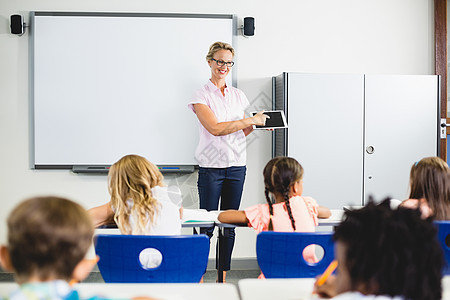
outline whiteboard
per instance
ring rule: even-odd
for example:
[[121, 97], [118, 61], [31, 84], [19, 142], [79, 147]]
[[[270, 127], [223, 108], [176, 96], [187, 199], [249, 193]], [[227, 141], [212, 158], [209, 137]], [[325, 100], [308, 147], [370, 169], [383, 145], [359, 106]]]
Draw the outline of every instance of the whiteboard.
[[[233, 38], [236, 28], [234, 15], [147, 14], [103, 13], [67, 13], [33, 12], [31, 16], [31, 93], [33, 124], [33, 168], [70, 168], [76, 165], [111, 165], [126, 154], [139, 154], [159, 165], [197, 165], [194, 154], [198, 141], [198, 121], [194, 113], [186, 107], [194, 91], [202, 87], [210, 77], [210, 70], [205, 58], [210, 45], [216, 41], [222, 41], [233, 45]], [[229, 84], [233, 85], [235, 74], [231, 73]]]

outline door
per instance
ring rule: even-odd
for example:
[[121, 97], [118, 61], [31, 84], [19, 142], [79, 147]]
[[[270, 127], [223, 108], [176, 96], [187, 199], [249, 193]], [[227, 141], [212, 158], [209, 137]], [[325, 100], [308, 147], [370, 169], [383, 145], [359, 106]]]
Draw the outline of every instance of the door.
[[363, 197], [363, 97], [364, 80], [363, 74], [315, 74], [287, 73], [287, 120], [288, 124], [287, 143], [287, 155], [296, 158], [304, 168], [304, 196], [311, 196], [317, 200], [319, 204], [334, 209], [341, 209], [345, 205], [361, 205]]
[[406, 199], [408, 195], [409, 172], [412, 165], [423, 157], [438, 155], [439, 111], [438, 107], [439, 101], [438, 77], [434, 75], [365, 75], [365, 117], [364, 160], [364, 190], [366, 202], [369, 195], [373, 195], [379, 201], [388, 196], [401, 200]]

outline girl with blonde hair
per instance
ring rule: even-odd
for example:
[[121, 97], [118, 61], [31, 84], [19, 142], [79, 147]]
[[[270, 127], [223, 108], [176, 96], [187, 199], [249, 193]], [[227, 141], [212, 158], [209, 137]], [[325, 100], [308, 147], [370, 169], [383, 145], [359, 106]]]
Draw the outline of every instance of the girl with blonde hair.
[[108, 176], [108, 185], [111, 201], [101, 206], [90, 209], [89, 212], [93, 220], [96, 227], [107, 224], [113, 219], [120, 230], [122, 234], [159, 235], [171, 235], [180, 234], [181, 230], [181, 216], [182, 208], [180, 208], [173, 202], [180, 202], [173, 199], [175, 198], [181, 200], [179, 190], [174, 192], [169, 190], [163, 183], [163, 176], [156, 166], [143, 157], [136, 155], [127, 155], [111, 166]]

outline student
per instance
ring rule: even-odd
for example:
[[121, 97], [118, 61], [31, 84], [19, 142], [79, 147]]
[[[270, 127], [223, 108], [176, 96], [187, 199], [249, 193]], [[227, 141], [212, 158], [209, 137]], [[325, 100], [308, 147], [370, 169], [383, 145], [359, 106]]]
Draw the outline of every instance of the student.
[[318, 286], [316, 281], [314, 289], [321, 297], [343, 300], [350, 299], [389, 299], [430, 300], [441, 299], [442, 290], [441, 283], [443, 260], [441, 247], [436, 237], [436, 229], [433, 225], [431, 219], [421, 219], [420, 211], [402, 208], [390, 209], [390, 201], [387, 199], [378, 205], [371, 201], [367, 206], [357, 210], [346, 211], [342, 222], [336, 227], [334, 235], [335, 245], [335, 252], [338, 263], [337, 276], [331, 276], [323, 285]]
[[96, 227], [103, 225], [114, 219], [122, 234], [163, 235], [176, 235], [181, 233], [181, 222], [182, 208], [179, 208], [170, 198], [174, 196], [181, 200], [180, 194], [170, 192], [163, 182], [163, 176], [156, 166], [143, 157], [136, 155], [127, 155], [111, 166], [108, 176], [109, 187], [109, 191], [111, 198], [110, 202], [98, 207], [93, 208], [88, 211], [92, 218]]
[[39, 197], [27, 200], [18, 205], [11, 213], [7, 219], [8, 233], [8, 245], [0, 247], [0, 263], [4, 269], [15, 273], [15, 279], [20, 286], [18, 290], [12, 293], [9, 299], [78, 299], [78, 293], [69, 286], [69, 280], [81, 281], [87, 276], [97, 261], [83, 259], [92, 243], [92, 238], [94, 230], [90, 217], [81, 206], [69, 200], [55, 197]]
[[[265, 195], [267, 204], [260, 204], [252, 206], [244, 210], [228, 210], [219, 214], [218, 221], [225, 223], [240, 223], [247, 224], [252, 227], [258, 232], [269, 230], [287, 232], [313, 232], [318, 224], [317, 218], [329, 218], [331, 214], [330, 209], [319, 206], [312, 197], [302, 197], [303, 187], [303, 168], [294, 158], [286, 157], [276, 157], [268, 162], [264, 169], [263, 173], [265, 186]], [[314, 246], [308, 246], [304, 252], [304, 256], [307, 261], [314, 262], [317, 260], [314, 254]], [[275, 203], [274, 203], [270, 196], [274, 197]]]
[[410, 176], [410, 190], [409, 199], [402, 202], [400, 205], [405, 207], [412, 208], [420, 207], [420, 209], [424, 218], [431, 216], [436, 220], [450, 220], [450, 171], [447, 163], [438, 157], [426, 157], [417, 162], [411, 167]]

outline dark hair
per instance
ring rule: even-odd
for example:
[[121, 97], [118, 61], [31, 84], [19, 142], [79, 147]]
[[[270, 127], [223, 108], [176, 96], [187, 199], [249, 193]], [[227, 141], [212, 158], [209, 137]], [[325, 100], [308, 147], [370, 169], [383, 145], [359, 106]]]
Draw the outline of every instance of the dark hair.
[[[284, 197], [287, 210], [294, 231], [296, 230], [295, 221], [293, 217], [289, 201], [290, 187], [297, 181], [301, 180], [304, 170], [298, 161], [290, 157], [276, 157], [269, 161], [266, 165], [263, 171], [265, 190], [265, 196], [269, 206], [270, 216], [273, 216], [273, 208], [269, 193], [276, 193], [280, 194]], [[272, 218], [269, 223], [269, 230], [273, 230]]]
[[402, 296], [406, 299], [413, 300], [432, 300], [441, 299], [441, 281], [443, 262], [442, 249], [436, 237], [436, 230], [430, 218], [425, 220], [421, 219], [420, 211], [400, 207], [394, 210], [390, 209], [390, 202], [387, 198], [377, 206], [371, 198], [369, 203], [364, 208], [345, 212], [344, 219], [335, 229], [334, 240], [345, 245], [345, 266], [349, 274], [351, 285], [353, 291], [362, 286], [367, 292], [377, 295]]
[[28, 281], [31, 275], [36, 276], [43, 281], [53, 277], [64, 280], [70, 280], [75, 267], [85, 256], [92, 242], [94, 228], [87, 211], [78, 204], [64, 198], [52, 197], [37, 197], [26, 200], [13, 209], [8, 218], [8, 247], [12, 265], [19, 283]]
[[438, 157], [426, 157], [417, 162], [411, 167], [410, 176], [410, 199], [420, 199], [424, 198], [431, 209], [435, 220], [450, 220], [450, 171], [446, 162]]

